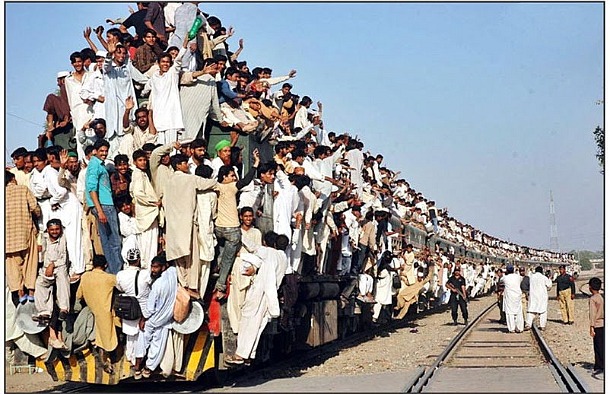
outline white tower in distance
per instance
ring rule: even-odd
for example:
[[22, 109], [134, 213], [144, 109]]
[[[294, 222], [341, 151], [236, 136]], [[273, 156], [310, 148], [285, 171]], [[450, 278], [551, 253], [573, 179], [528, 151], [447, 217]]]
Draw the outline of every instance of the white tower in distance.
[[559, 247], [557, 227], [555, 217], [555, 210], [553, 197], [551, 189], [550, 194], [550, 250], [556, 252], [560, 252]]

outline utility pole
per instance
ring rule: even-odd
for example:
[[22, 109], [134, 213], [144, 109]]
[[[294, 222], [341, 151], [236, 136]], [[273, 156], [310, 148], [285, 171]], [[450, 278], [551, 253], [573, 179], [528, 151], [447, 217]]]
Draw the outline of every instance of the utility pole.
[[555, 210], [553, 197], [552, 190], [550, 192], [550, 250], [552, 251], [559, 252], [559, 246], [557, 228], [555, 216]]

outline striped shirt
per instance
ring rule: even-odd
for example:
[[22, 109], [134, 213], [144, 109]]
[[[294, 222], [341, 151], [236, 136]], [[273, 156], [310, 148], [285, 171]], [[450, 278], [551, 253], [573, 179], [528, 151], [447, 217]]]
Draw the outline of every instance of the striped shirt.
[[5, 213], [5, 229], [6, 233], [5, 248], [5, 253], [13, 253], [28, 249], [32, 228], [35, 228], [32, 215], [39, 217], [41, 216], [41, 210], [33, 194], [27, 186], [11, 184], [5, 188], [5, 202], [6, 206]]

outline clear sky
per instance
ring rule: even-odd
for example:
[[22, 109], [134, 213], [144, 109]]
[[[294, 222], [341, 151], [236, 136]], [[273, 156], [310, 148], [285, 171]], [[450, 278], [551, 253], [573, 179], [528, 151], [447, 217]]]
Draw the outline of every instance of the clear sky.
[[[323, 102], [326, 128], [359, 136], [372, 154], [383, 153], [387, 167], [398, 170], [415, 188], [457, 218], [488, 233], [524, 245], [548, 249], [550, 242], [549, 192], [553, 191], [560, 248], [563, 252], [574, 248], [600, 250], [603, 246], [603, 178], [596, 163], [593, 130], [603, 123], [604, 107], [594, 103], [604, 97], [603, 3], [283, 3], [201, 3], [198, 8], [220, 18], [225, 26], [234, 26], [236, 32], [228, 44], [235, 50], [238, 38], [244, 38], [245, 48], [239, 60], [247, 60], [249, 67], [270, 66], [277, 77], [297, 68], [293, 91]], [[37, 135], [42, 131], [45, 115], [42, 107], [46, 95], [56, 89], [55, 74], [61, 70], [70, 70], [69, 54], [86, 46], [82, 33], [85, 26], [107, 25], [104, 19], [128, 16], [128, 4], [135, 8], [135, 3], [5, 3], [5, 155], [19, 146], [35, 148]]]

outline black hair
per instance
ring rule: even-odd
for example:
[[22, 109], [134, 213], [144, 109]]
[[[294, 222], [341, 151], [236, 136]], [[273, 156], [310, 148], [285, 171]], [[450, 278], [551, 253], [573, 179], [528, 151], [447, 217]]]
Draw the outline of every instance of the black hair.
[[63, 227], [61, 220], [57, 218], [54, 218], [47, 221], [46, 226], [47, 229], [51, 226], [57, 225], [61, 227]]
[[14, 178], [15, 180], [15, 175], [11, 172], [7, 170], [5, 170], [5, 186], [7, 186]]
[[281, 234], [277, 236], [277, 237], [275, 245], [275, 249], [280, 250], [285, 250], [287, 247], [289, 243], [289, 240], [287, 236], [283, 234]]
[[84, 152], [86, 156], [90, 154], [91, 154], [91, 153], [95, 148], [94, 149], [93, 145], [88, 145], [84, 148]]
[[593, 290], [598, 291], [601, 289], [602, 283], [601, 279], [597, 278], [599, 277], [594, 277], [589, 280], [589, 285]]
[[224, 165], [219, 168], [217, 178], [218, 182], [222, 182], [226, 176], [227, 177], [231, 172], [236, 172], [232, 165]]
[[270, 74], [272, 73], [272, 69], [267, 67], [264, 67], [262, 70], [262, 72], [266, 74]]
[[107, 261], [104, 255], [96, 254], [95, 254], [92, 259], [92, 263], [93, 267], [104, 267], [107, 265]]
[[252, 207], [247, 206], [240, 208], [239, 215], [241, 216], [248, 212], [254, 214], [254, 211]]
[[310, 97], [306, 96], [302, 96], [304, 97], [302, 98], [300, 104], [306, 106], [312, 103], [313, 101]]
[[107, 33], [108, 34], [115, 36], [116, 36], [120, 43], [123, 43], [123, 38], [124, 40], [123, 33], [117, 28], [112, 28], [108, 30]]
[[73, 63], [77, 60], [75, 59], [79, 59], [83, 60], [82, 58], [82, 54], [79, 52], [73, 52], [70, 56], [69, 58], [71, 63]]
[[47, 161], [47, 152], [45, 148], [37, 148], [32, 154], [32, 158], [36, 158], [42, 161]]
[[211, 179], [213, 172], [213, 168], [205, 164], [201, 164], [197, 166], [195, 171], [195, 175], [202, 177], [202, 178]]
[[299, 190], [306, 186], [309, 186], [311, 182], [311, 177], [310, 179], [307, 175], [303, 175], [301, 176], [297, 176], [294, 181], [297, 188]]
[[106, 127], [106, 124], [107, 126], [105, 119], [101, 118], [96, 118], [91, 121], [90, 126], [93, 129], [99, 124], [105, 125], [103, 126]]
[[[133, 161], [135, 162], [138, 158], [142, 157], [147, 158], [148, 156], [147, 152], [142, 149], [137, 149], [137, 150], [133, 152], [132, 157]], [[116, 162], [115, 163], [116, 165]]]
[[223, 62], [227, 62], [227, 57], [223, 55], [217, 55], [213, 57], [216, 63]]
[[176, 170], [178, 165], [183, 162], [188, 162], [188, 157], [185, 155], [179, 153], [171, 157], [171, 161], [170, 161], [172, 169]]
[[120, 163], [129, 163], [129, 159], [127, 155], [123, 154], [117, 154], [114, 158], [114, 164], [116, 165]]
[[543, 273], [543, 268], [542, 266], [538, 266], [535, 268], [535, 272], [542, 273]]
[[96, 54], [95, 53], [92, 49], [87, 47], [88, 48], [83, 48], [80, 52], [81, 58], [83, 61], [87, 59], [92, 60], [90, 61], [95, 62], [96, 58]]
[[287, 87], [288, 88], [292, 89], [293, 85], [289, 83], [285, 83], [282, 85], [282, 89]]
[[269, 231], [271, 232], [267, 232], [263, 237], [263, 240], [266, 246], [269, 247], [275, 247], [276, 242], [278, 235], [278, 234], [272, 231]]
[[270, 171], [272, 171], [275, 173], [277, 166], [277, 165], [274, 161], [270, 161], [265, 163], [260, 164], [257, 170], [257, 175], [260, 179], [261, 174], [264, 174]]
[[135, 112], [134, 114], [137, 118], [137, 114], [143, 112], [145, 112], [148, 116], [149, 110], [147, 108], [143, 107], [139, 107]]
[[54, 145], [46, 149], [47, 156], [50, 155], [54, 157], [54, 159], [59, 160], [60, 156], [60, 153], [62, 148], [58, 146]]
[[19, 147], [11, 153], [11, 158], [17, 158], [26, 156], [28, 152], [26, 148], [24, 147]]
[[166, 54], [167, 52], [168, 54], [173, 50], [179, 51], [179, 48], [176, 46], [170, 46], [172, 47], [168, 47], [166, 50]]
[[198, 139], [194, 139], [190, 144], [190, 148], [193, 149], [201, 147], [207, 147], [207, 143], [204, 139], [200, 138], [196, 138]]
[[[147, 28], [144, 32], [144, 36], [148, 35], [146, 34], [151, 34], [155, 37], [157, 37], [157, 32], [153, 29]], [[143, 36], [142, 39], [144, 38]]]
[[207, 21], [210, 26], [213, 25], [220, 25], [222, 26], [220, 19], [215, 16], [209, 16], [207, 19]]
[[142, 146], [142, 150], [149, 152], [152, 152], [156, 147], [156, 145], [152, 143], [146, 143]]
[[104, 139], [99, 139], [94, 143], [93, 147], [97, 150], [104, 146], [108, 148], [110, 147], [110, 145], [108, 141]]

